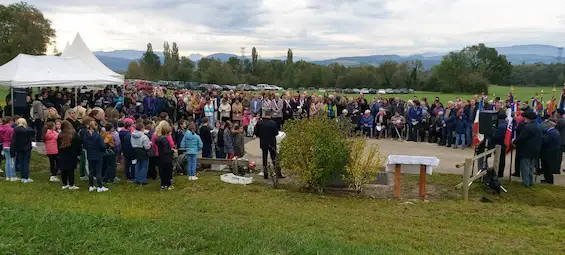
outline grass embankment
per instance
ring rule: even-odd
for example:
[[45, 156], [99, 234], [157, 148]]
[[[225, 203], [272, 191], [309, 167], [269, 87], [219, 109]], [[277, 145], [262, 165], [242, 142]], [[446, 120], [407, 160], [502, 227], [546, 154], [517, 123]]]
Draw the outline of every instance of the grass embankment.
[[[467, 202], [449, 200], [403, 204], [397, 201], [302, 193], [284, 190], [275, 190], [264, 184], [241, 186], [222, 183], [216, 173], [206, 173], [197, 182], [189, 182], [184, 178], [176, 177], [176, 190], [159, 192], [157, 180], [142, 188], [126, 183], [110, 186], [111, 191], [104, 193], [87, 193], [85, 183], [79, 183], [81, 190], [74, 192], [61, 190], [58, 184], [48, 183], [47, 159], [34, 153], [32, 160], [32, 176], [37, 182], [28, 184], [0, 182], [0, 252], [18, 254], [262, 254], [442, 254], [452, 253], [483, 254], [565, 253], [563, 242], [565, 235], [565, 188], [538, 185], [530, 190], [514, 185], [507, 186], [510, 193], [504, 194], [493, 203]], [[434, 174], [429, 179], [430, 184], [450, 189], [461, 180], [460, 176]], [[475, 201], [482, 191], [477, 187], [471, 191]], [[417, 183], [417, 177], [406, 176], [405, 183]]]

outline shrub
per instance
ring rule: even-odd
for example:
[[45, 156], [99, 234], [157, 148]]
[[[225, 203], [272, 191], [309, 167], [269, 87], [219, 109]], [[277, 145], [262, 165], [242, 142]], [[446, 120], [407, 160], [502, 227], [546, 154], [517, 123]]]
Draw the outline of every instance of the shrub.
[[343, 175], [343, 180], [359, 194], [362, 191], [363, 185], [367, 184], [374, 179], [384, 163], [384, 160], [380, 153], [377, 145], [372, 145], [366, 149], [366, 140], [362, 138], [355, 138], [351, 143], [350, 155], [346, 169], [346, 174]]
[[290, 177], [292, 183], [298, 187], [307, 189], [312, 188], [322, 192], [328, 183], [330, 176], [341, 176], [345, 169], [349, 155], [349, 142], [347, 139], [346, 132], [342, 131], [338, 122], [325, 116], [314, 116], [309, 119], [293, 120], [285, 123], [284, 128], [286, 133], [286, 137], [281, 143], [279, 159], [280, 165], [285, 171], [286, 175]]

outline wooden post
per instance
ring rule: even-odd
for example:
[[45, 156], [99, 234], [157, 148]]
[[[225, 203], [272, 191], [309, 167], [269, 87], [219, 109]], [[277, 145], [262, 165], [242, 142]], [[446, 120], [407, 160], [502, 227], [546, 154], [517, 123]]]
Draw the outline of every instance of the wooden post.
[[426, 198], [426, 180], [427, 176], [426, 175], [426, 165], [420, 165], [420, 176], [419, 191], [419, 195], [422, 200], [425, 200]]
[[401, 177], [401, 166], [400, 164], [396, 164], [395, 167], [394, 187], [394, 194], [397, 199], [400, 199], [401, 193], [400, 195]]
[[466, 158], [465, 160], [463, 176], [462, 192], [463, 198], [464, 201], [468, 201], [469, 185], [469, 180], [472, 168], [472, 164], [473, 160], [470, 158]]
[[[500, 145], [496, 145], [495, 148], [493, 160], [493, 167], [496, 174], [500, 171], [499, 166], [500, 158], [503, 152], [501, 151], [501, 147]], [[501, 170], [504, 171], [504, 169]]]

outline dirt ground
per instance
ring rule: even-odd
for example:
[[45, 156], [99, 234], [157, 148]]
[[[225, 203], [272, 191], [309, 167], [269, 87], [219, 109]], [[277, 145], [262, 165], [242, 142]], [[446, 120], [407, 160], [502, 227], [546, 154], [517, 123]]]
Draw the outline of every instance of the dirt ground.
[[[449, 148], [432, 143], [403, 142], [387, 139], [370, 139], [367, 144], [375, 144], [379, 146], [381, 154], [385, 157], [393, 155], [431, 156], [439, 158], [440, 162], [439, 166], [433, 169], [433, 173], [462, 174], [464, 168], [456, 168], [455, 165], [464, 163], [465, 158], [472, 158], [474, 154], [474, 149], [457, 149]], [[247, 140], [245, 145], [246, 157], [251, 160], [256, 162], [257, 166], [260, 167], [262, 162], [261, 153], [259, 146], [259, 139]], [[565, 173], [558, 175], [554, 175], [555, 183], [559, 185], [565, 186]], [[505, 178], [508, 178], [510, 171], [510, 154], [506, 156]], [[513, 176], [512, 181], [519, 181], [521, 179]], [[488, 164], [492, 166], [492, 158]], [[565, 164], [562, 164], [562, 169], [565, 169]], [[544, 177], [538, 177], [537, 182]]]

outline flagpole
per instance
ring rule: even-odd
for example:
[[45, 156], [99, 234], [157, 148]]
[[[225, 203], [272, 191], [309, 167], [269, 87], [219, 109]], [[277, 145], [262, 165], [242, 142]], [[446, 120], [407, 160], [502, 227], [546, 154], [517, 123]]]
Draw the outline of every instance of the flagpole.
[[[514, 160], [513, 159], [514, 149], [512, 143], [510, 145], [509, 151], [510, 149], [510, 157], [509, 176], [509, 183], [511, 183], [512, 175], [512, 169]], [[514, 94], [514, 88], [512, 85], [510, 89], [511, 90], [512, 100], [510, 107], [512, 109], [515, 105], [515, 101], [517, 100]], [[517, 111], [517, 109], [514, 110]]]

